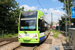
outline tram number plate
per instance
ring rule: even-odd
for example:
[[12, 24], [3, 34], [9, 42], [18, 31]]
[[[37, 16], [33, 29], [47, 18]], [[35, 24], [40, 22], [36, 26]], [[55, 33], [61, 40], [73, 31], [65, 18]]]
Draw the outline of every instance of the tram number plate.
[[29, 34], [25, 34], [25, 36], [29, 36]]

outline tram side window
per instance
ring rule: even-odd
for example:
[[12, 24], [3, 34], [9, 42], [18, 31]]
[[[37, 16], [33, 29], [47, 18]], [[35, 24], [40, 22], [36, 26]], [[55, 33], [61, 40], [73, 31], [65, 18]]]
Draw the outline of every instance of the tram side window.
[[47, 27], [47, 23], [45, 22], [44, 21], [45, 31], [48, 30]]
[[39, 19], [38, 26], [38, 28], [40, 32], [44, 32], [45, 31], [44, 26], [44, 22], [43, 21]]
[[38, 25], [38, 30], [40, 31], [41, 30], [40, 26], [40, 22], [41, 22], [39, 18]]

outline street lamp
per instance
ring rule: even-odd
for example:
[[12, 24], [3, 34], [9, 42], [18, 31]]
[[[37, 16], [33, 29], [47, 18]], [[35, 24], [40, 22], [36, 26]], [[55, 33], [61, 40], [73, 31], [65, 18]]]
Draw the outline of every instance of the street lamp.
[[[59, 24], [59, 29], [58, 29], [60, 32], [60, 21]], [[58, 19], [59, 21], [59, 18]]]
[[53, 17], [51, 12], [51, 24], [53, 30]]

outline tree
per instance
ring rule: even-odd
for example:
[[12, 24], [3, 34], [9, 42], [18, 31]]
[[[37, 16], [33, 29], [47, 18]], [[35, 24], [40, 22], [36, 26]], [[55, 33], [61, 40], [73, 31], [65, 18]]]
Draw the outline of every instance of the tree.
[[[66, 23], [65, 18], [66, 17], [68, 17], [64, 14], [65, 15], [61, 16], [61, 20], [59, 20], [59, 25], [61, 26], [65, 26], [65, 21]], [[67, 18], [67, 25], [69, 25], [69, 18]]]
[[24, 7], [20, 8], [19, 8], [18, 4], [19, 5], [15, 0], [0, 0], [0, 28], [1, 30], [5, 30], [7, 32], [11, 32], [11, 31], [15, 32], [16, 29], [17, 31], [17, 24], [15, 22], [18, 18], [19, 17], [19, 13], [22, 11], [24, 11]]
[[[64, 5], [66, 5], [66, 11], [68, 15], [68, 6], [69, 4], [69, 15], [71, 15], [71, 9], [70, 9], [73, 5], [72, 4], [72, 0], [68, 0], [70, 2], [68, 3], [67, 0], [66, 0], [65, 0], [66, 2]], [[75, 19], [72, 19], [70, 16], [71, 20], [71, 23], [74, 23], [75, 26], [75, 20], [74, 22]], [[64, 0], [58, 0], [59, 1], [62, 3], [64, 3]], [[63, 8], [61, 9], [65, 10], [65, 6], [63, 6]], [[68, 22], [69, 22], [69, 21], [68, 20]]]
[[[64, 4], [62, 9], [65, 10], [67, 10], [66, 11], [68, 15], [68, 4], [69, 6], [69, 11], [70, 9], [69, 14], [71, 15], [71, 11], [70, 8], [72, 7], [72, 0], [65, 0], [65, 4]], [[57, 0], [60, 1], [62, 3], [64, 3], [64, 0]], [[66, 9], [65, 8], [66, 5]]]

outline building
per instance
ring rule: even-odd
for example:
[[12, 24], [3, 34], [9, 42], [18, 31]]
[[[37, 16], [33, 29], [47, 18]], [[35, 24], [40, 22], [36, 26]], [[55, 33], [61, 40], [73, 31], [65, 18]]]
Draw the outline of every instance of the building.
[[57, 27], [56, 26], [57, 24], [54, 20], [53, 22], [53, 26]]

